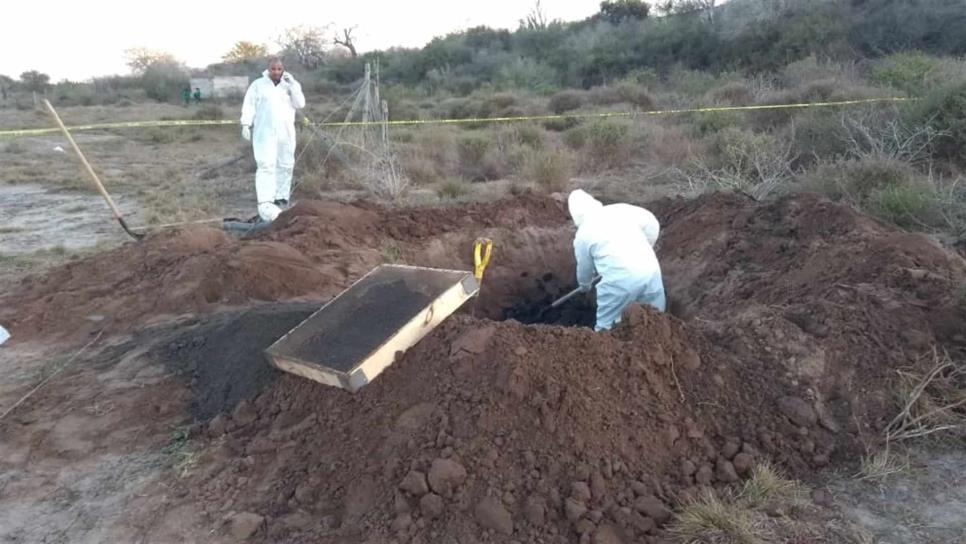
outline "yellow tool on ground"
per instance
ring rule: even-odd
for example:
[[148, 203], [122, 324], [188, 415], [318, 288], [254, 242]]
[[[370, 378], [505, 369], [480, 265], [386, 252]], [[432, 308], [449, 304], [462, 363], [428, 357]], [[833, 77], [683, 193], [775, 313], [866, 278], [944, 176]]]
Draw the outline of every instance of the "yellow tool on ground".
[[474, 275], [478, 283], [481, 284], [484, 272], [490, 261], [493, 243], [491, 239], [485, 238], [477, 238], [474, 243]]

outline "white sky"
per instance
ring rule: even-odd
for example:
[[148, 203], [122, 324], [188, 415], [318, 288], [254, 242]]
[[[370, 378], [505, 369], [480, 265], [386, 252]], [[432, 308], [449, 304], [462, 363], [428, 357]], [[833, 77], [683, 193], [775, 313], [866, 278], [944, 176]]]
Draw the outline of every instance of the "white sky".
[[[218, 61], [239, 39], [260, 42], [275, 50], [273, 39], [282, 29], [300, 24], [323, 26], [333, 22], [334, 28], [356, 25], [357, 45], [361, 51], [399, 46], [420, 47], [436, 36], [478, 25], [514, 29], [534, 5], [534, 0], [369, 0], [269, 2], [210, 0], [181, 0], [154, 2], [107, 0], [43, 0], [37, 3], [20, 1], [5, 2], [1, 12], [6, 23], [0, 34], [0, 73], [17, 79], [23, 71], [34, 69], [49, 74], [53, 83], [65, 79], [82, 80], [95, 76], [129, 73], [122, 51], [138, 46], [170, 52], [191, 67], [199, 68]], [[577, 20], [595, 14], [600, 0], [542, 0], [543, 11], [550, 19]]]

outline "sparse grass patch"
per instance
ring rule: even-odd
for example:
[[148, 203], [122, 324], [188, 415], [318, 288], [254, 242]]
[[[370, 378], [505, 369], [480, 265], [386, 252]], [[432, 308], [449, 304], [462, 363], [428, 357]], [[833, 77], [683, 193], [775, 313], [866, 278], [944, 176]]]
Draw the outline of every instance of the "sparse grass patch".
[[169, 144], [176, 141], [177, 137], [174, 131], [166, 128], [151, 128], [146, 133], [146, 137], [149, 142], [156, 144]]
[[224, 111], [219, 106], [212, 104], [208, 104], [200, 107], [192, 116], [193, 119], [198, 120], [220, 120], [225, 118]]
[[443, 182], [436, 190], [437, 195], [440, 199], [447, 200], [459, 200], [470, 194], [470, 189], [469, 185], [466, 181], [456, 178]]
[[27, 148], [21, 141], [15, 140], [6, 143], [3, 149], [5, 153], [12, 154], [21, 154], [27, 152]]
[[186, 427], [179, 427], [173, 429], [171, 433], [169, 443], [162, 449], [162, 453], [167, 457], [168, 466], [181, 478], [188, 476], [192, 468], [197, 464], [200, 454], [191, 443], [189, 429]]

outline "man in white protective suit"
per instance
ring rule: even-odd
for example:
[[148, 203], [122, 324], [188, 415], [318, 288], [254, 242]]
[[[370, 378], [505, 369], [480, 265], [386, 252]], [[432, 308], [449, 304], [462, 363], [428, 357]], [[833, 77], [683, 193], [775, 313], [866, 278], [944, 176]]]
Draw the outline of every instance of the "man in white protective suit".
[[242, 136], [251, 142], [257, 167], [255, 182], [258, 215], [263, 221], [272, 222], [288, 204], [290, 197], [296, 143], [295, 128], [295, 112], [305, 106], [305, 99], [300, 85], [290, 73], [285, 72], [282, 60], [273, 57], [269, 62], [269, 67], [260, 78], [251, 83], [245, 95], [241, 116]]
[[574, 241], [577, 280], [581, 290], [590, 291], [595, 273], [602, 277], [597, 289], [596, 331], [608, 330], [619, 321], [625, 308], [633, 302], [650, 305], [660, 311], [666, 311], [666, 299], [659, 262], [653, 247], [659, 237], [660, 225], [655, 216], [649, 211], [641, 207], [620, 203], [605, 206], [583, 190], [575, 190], [568, 196], [568, 209], [577, 229]]

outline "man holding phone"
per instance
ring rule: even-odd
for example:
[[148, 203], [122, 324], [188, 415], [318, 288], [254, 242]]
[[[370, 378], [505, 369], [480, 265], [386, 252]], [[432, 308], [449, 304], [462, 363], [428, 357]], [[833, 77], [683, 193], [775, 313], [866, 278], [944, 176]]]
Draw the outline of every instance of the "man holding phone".
[[285, 72], [283, 63], [278, 57], [270, 59], [268, 69], [263, 72], [263, 76], [251, 83], [245, 95], [241, 116], [242, 136], [252, 143], [257, 169], [255, 179], [258, 215], [263, 221], [272, 222], [288, 204], [290, 196], [296, 143], [295, 130], [295, 112], [305, 106], [305, 99], [300, 85], [290, 73]]

